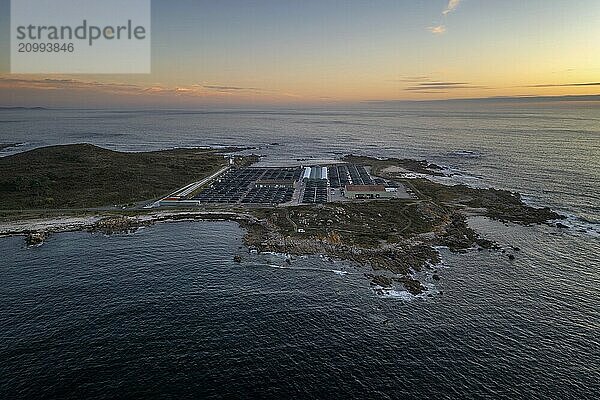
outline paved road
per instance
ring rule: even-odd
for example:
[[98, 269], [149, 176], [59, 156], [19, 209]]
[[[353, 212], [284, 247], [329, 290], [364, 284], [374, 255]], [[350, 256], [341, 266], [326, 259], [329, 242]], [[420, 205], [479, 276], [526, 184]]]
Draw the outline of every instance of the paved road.
[[[204, 185], [213, 180], [230, 169], [232, 167], [229, 165], [222, 168], [218, 171], [211, 175], [199, 181], [190, 184], [172, 193], [165, 197], [165, 198], [172, 197], [184, 197], [189, 195]], [[153, 203], [145, 208], [152, 208], [159, 207], [160, 203], [164, 198]]]

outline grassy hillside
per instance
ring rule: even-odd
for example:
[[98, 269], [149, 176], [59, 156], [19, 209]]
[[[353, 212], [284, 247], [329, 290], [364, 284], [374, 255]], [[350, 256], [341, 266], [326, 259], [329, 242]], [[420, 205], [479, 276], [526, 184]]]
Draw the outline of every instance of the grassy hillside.
[[125, 153], [112, 151], [87, 144], [46, 147], [6, 157], [0, 159], [0, 210], [71, 208], [97, 207], [118, 204], [125, 204], [158, 197], [166, 194], [184, 185], [210, 175], [225, 165], [226, 161], [220, 153], [214, 150], [182, 149], [142, 153]]

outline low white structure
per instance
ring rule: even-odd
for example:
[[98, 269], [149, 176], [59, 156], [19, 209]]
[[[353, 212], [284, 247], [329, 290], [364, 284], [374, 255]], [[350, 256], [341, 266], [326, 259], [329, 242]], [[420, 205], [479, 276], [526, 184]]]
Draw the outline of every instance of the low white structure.
[[321, 180], [327, 180], [328, 178], [328, 172], [327, 167], [317, 166], [313, 166], [311, 167], [305, 167], [302, 179]]
[[344, 194], [346, 198], [351, 199], [375, 199], [392, 198], [396, 197], [395, 192], [387, 191], [385, 185], [346, 185]]

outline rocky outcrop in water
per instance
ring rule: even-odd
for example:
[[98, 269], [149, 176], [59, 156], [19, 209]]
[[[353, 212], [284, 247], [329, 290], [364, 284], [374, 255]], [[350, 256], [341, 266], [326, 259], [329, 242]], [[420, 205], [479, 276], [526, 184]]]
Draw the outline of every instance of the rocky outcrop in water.
[[49, 233], [45, 232], [29, 232], [26, 236], [26, 242], [27, 246], [33, 247], [42, 245], [47, 239], [49, 237]]
[[[346, 241], [334, 232], [326, 236], [316, 237], [312, 235], [286, 234], [281, 231], [283, 219], [271, 217], [264, 220], [245, 221], [241, 224], [247, 231], [244, 240], [246, 245], [262, 252], [275, 252], [295, 255], [322, 254], [335, 258], [370, 266], [374, 272], [367, 275], [374, 286], [389, 288], [395, 283], [399, 283], [409, 292], [414, 295], [422, 294], [426, 289], [419, 281], [411, 276], [413, 271], [421, 271], [426, 267], [440, 262], [439, 255], [431, 243], [412, 238], [391, 243], [387, 242], [377, 246], [360, 245]], [[335, 224], [330, 228], [335, 231]], [[375, 220], [370, 223], [376, 225]], [[394, 274], [391, 278], [388, 273]], [[473, 244], [469, 241], [468, 246]]]
[[3, 150], [9, 148], [14, 147], [19, 145], [19, 143], [0, 143], [0, 150]]
[[357, 164], [370, 165], [379, 171], [380, 167], [388, 165], [399, 167], [405, 170], [420, 174], [432, 176], [446, 176], [443, 172], [443, 168], [438, 165], [429, 162], [425, 160], [404, 159], [394, 158], [384, 158], [380, 159], [363, 156], [348, 155], [343, 158], [344, 161]]

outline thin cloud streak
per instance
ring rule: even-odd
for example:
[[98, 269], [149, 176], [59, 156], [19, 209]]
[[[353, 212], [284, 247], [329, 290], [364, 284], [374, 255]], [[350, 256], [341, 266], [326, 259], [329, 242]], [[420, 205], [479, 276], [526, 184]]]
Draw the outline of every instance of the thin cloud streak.
[[454, 11], [459, 5], [461, 1], [462, 0], [449, 0], [448, 4], [446, 8], [443, 12], [443, 13], [441, 14], [446, 15], [449, 13]]
[[515, 96], [503, 96], [481, 97], [458, 98], [442, 99], [411, 100], [407, 99], [372, 99], [363, 101], [364, 103], [381, 104], [414, 103], [442, 103], [446, 102], [450, 103], [455, 102], [526, 102], [571, 101], [600, 102], [600, 95], [564, 95], [546, 96], [524, 95], [517, 95]]
[[435, 26], [432, 26], [427, 28], [432, 34], [436, 34], [437, 35], [442, 34], [446, 32], [446, 27], [443, 25], [439, 25]]
[[202, 87], [206, 89], [210, 89], [220, 91], [243, 91], [264, 92], [269, 90], [259, 88], [249, 87], [228, 86], [222, 85], [202, 85]]
[[467, 89], [488, 89], [488, 87], [478, 85], [474, 85], [470, 83], [466, 82], [423, 82], [416, 85], [408, 87], [403, 90], [407, 91], [411, 91], [417, 93], [424, 93], [425, 90], [429, 93], [441, 93], [442, 90]]
[[406, 89], [406, 90], [410, 90], [413, 92], [411, 93], [426, 94], [440, 94], [449, 93], [448, 91], [444, 90], [423, 90], [413, 89], [415, 90], [410, 89]]
[[279, 91], [249, 87], [242, 87], [227, 85], [219, 85], [195, 84], [188, 87], [168, 87], [158, 84], [150, 86], [122, 83], [109, 83], [71, 79], [49, 78], [26, 78], [7, 76], [0, 76], [0, 88], [13, 89], [58, 90], [69, 90], [74, 91], [89, 90], [93, 90], [98, 92], [125, 95], [170, 95], [194, 97], [230, 97], [235, 95], [240, 96], [272, 96], [291, 97], [295, 96], [294, 94], [277, 92]]
[[446, 86], [465, 85], [469, 85], [469, 83], [463, 82], [422, 82], [424, 83], [420, 83], [419, 86]]
[[[445, 17], [450, 13], [456, 10], [460, 4], [462, 0], [449, 0], [447, 5], [445, 9], [444, 9], [442, 13], [443, 17]], [[438, 24], [440, 25], [431, 26], [427, 28], [432, 34], [436, 35], [440, 35], [445, 33], [446, 31], [446, 26], [443, 24]]]
[[104, 83], [92, 81], [81, 81], [73, 79], [59, 79], [55, 78], [35, 79], [30, 79], [7, 77], [0, 77], [0, 87], [17, 87], [34, 88], [57, 89], [82, 89], [93, 88], [109, 90], [135, 90], [140, 91], [144, 89], [140, 86], [131, 84], [117, 83]]
[[539, 84], [523, 86], [524, 87], [535, 88], [556, 87], [575, 87], [596, 86], [600, 86], [600, 82], [590, 82], [586, 83], [576, 83], [554, 84]]
[[432, 79], [430, 76], [426, 76], [425, 75], [421, 76], [408, 76], [397, 79], [388, 80], [391, 82], [403, 82], [412, 83], [428, 81]]

